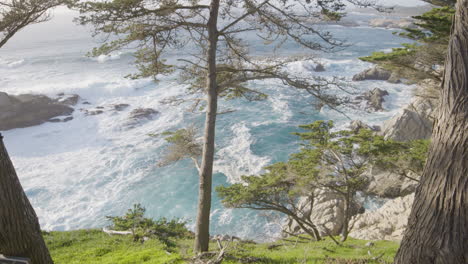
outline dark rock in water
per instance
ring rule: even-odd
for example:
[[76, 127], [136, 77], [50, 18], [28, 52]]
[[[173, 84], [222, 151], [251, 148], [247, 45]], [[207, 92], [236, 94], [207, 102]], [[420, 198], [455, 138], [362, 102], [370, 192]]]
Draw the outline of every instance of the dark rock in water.
[[362, 72], [353, 76], [353, 81], [373, 80], [387, 80], [391, 77], [392, 73], [391, 72], [380, 67], [375, 67], [370, 69], [369, 69]]
[[43, 95], [37, 95], [27, 94], [15, 96], [9, 95], [3, 92], [0, 92], [0, 130], [8, 130], [16, 128], [21, 128], [38, 125], [47, 122], [55, 117], [71, 115], [73, 113], [74, 109], [63, 103], [55, 99], [53, 99]]
[[135, 109], [130, 112], [129, 121], [124, 124], [125, 129], [131, 129], [140, 124], [146, 121], [153, 120], [156, 115], [160, 113], [159, 112], [151, 108], [139, 108]]
[[80, 111], [85, 112], [83, 113], [87, 116], [89, 116], [99, 115], [105, 112], [102, 109], [101, 111], [98, 107], [95, 109], [80, 109]]
[[86, 101], [81, 104], [85, 105], [90, 105], [91, 103], [87, 101]]
[[365, 94], [367, 97], [371, 107], [373, 107], [376, 111], [380, 111], [383, 110], [382, 104], [385, 100], [384, 101], [384, 96], [388, 96], [389, 94], [386, 90], [382, 90], [378, 88], [374, 88], [373, 90], [366, 93]]
[[373, 90], [366, 92], [360, 96], [355, 97], [355, 102], [363, 101], [367, 101], [366, 104], [366, 110], [371, 111], [380, 111], [384, 110], [382, 106], [382, 105], [385, 100], [384, 101], [384, 96], [388, 96], [389, 95], [387, 91], [386, 90], [382, 90], [378, 88], [374, 88]]
[[314, 69], [315, 72], [321, 72], [325, 71], [325, 66], [324, 68], [323, 64], [320, 64], [320, 63], [316, 65]]
[[63, 122], [67, 122], [73, 120], [73, 118], [74, 117], [70, 116], [65, 118], [61, 121]]
[[159, 113], [159, 112], [151, 108], [138, 108], [131, 111], [130, 116], [131, 119], [152, 119], [154, 116], [155, 115]]
[[114, 104], [113, 106], [114, 110], [118, 111], [122, 111], [130, 106], [129, 104]]
[[83, 108], [79, 110], [85, 113], [84, 114], [88, 116], [92, 116], [99, 115], [112, 110], [117, 111], [122, 111], [128, 107], [130, 106], [127, 104], [110, 104], [112, 105], [99, 106], [89, 109], [85, 109]]

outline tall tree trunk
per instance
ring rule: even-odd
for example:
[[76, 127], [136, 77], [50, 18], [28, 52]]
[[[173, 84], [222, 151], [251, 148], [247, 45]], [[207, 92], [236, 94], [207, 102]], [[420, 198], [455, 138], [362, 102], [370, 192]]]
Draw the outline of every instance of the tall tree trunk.
[[341, 232], [341, 242], [343, 242], [347, 240], [349, 232], [350, 211], [351, 200], [351, 196], [349, 192], [350, 191], [348, 191], [345, 196], [344, 203], [344, 220]]
[[433, 131], [432, 141], [427, 162], [424, 169], [420, 184], [415, 195], [415, 201], [413, 205], [406, 232], [395, 260], [395, 264], [468, 264], [468, 0], [457, 0], [456, 11], [446, 62], [439, 115]]
[[3, 142], [3, 138], [0, 133], [0, 254], [8, 256], [24, 257], [31, 259], [33, 264], [46, 264], [53, 263], [48, 250], [42, 236], [37, 216], [26, 195], [23, 190]]
[[199, 179], [199, 195], [196, 227], [195, 248], [195, 252], [203, 252], [208, 251], [209, 245], [209, 228], [211, 204], [212, 180], [213, 166], [215, 143], [215, 128], [217, 112], [217, 90], [216, 67], [216, 55], [218, 38], [217, 23], [219, 7], [219, 0], [212, 0], [210, 6], [210, 14], [207, 26], [208, 30], [208, 48], [207, 52], [208, 70], [206, 94], [207, 94], [207, 104], [205, 125], [204, 138], [204, 142]]

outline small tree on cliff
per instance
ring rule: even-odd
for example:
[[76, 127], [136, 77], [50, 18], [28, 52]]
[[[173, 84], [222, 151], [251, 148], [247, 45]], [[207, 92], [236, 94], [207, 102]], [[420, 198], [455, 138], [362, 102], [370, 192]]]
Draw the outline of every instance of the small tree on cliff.
[[415, 199], [409, 219], [408, 226], [395, 260], [395, 264], [455, 264], [468, 263], [468, 198], [466, 194], [468, 187], [468, 29], [468, 0], [457, 0], [456, 9], [447, 55], [438, 116], [434, 128], [427, 161], [421, 179], [420, 184], [415, 195]]
[[229, 98], [243, 97], [249, 100], [259, 100], [266, 97], [263, 93], [251, 88], [248, 81], [271, 79], [277, 79], [286, 85], [304, 90], [333, 107], [336, 103], [335, 98], [324, 91], [331, 84], [329, 80], [295, 75], [284, 70], [288, 60], [276, 60], [262, 61], [249, 55], [248, 42], [243, 40], [241, 36], [251, 32], [266, 44], [271, 44], [273, 51], [286, 41], [291, 40], [306, 48], [314, 50], [328, 50], [344, 44], [333, 38], [329, 32], [323, 32], [314, 26], [315, 22], [324, 19], [339, 19], [345, 7], [344, 1], [369, 7], [373, 5], [373, 1], [363, 0], [330, 0], [322, 1], [300, 0], [296, 1], [252, 0], [212, 0], [208, 3], [198, 0], [185, 1], [173, 0], [116, 0], [108, 2], [88, 2], [76, 0], [77, 6], [83, 15], [80, 19], [81, 24], [93, 24], [97, 33], [112, 34], [116, 37], [93, 51], [93, 55], [105, 54], [127, 47], [136, 47], [135, 56], [139, 71], [133, 78], [152, 77], [156, 79], [158, 74], [167, 74], [176, 68], [161, 57], [166, 51], [190, 46], [192, 53], [179, 60], [179, 67], [191, 86], [189, 90], [193, 92], [203, 92], [206, 96], [203, 101], [206, 114], [203, 145], [199, 177], [199, 195], [196, 231], [195, 252], [207, 251], [209, 243], [209, 221], [211, 202], [213, 163], [215, 150], [215, 127], [218, 110], [218, 97], [223, 96]]

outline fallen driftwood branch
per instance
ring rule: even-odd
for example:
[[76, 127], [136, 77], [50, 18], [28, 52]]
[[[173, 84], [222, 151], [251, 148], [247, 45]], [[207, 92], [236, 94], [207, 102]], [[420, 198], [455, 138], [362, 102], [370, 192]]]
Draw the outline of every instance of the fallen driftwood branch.
[[103, 232], [108, 234], [111, 235], [131, 235], [134, 233], [131, 231], [120, 231], [110, 230], [104, 227], [102, 230]]

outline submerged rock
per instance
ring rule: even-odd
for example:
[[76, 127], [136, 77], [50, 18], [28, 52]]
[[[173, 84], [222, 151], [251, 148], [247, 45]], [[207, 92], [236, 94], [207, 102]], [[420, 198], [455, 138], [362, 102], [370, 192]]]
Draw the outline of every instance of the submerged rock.
[[115, 104], [111, 106], [113, 107], [115, 111], [122, 111], [129, 107], [131, 105], [127, 104], [121, 103], [123, 104]]
[[325, 70], [325, 68], [323, 64], [319, 63], [314, 67], [314, 71], [317, 72], [324, 72]]
[[353, 228], [348, 236], [358, 239], [371, 240], [388, 240], [397, 241], [402, 239], [405, 229], [406, 229], [409, 216], [414, 199], [414, 195], [412, 194], [407, 196], [394, 199], [387, 202], [380, 208], [377, 210], [354, 216], [351, 222]]
[[66, 119], [54, 119], [59, 116], [70, 116], [74, 111], [74, 109], [67, 105], [71, 101], [61, 101], [62, 96], [57, 99], [53, 99], [43, 95], [26, 94], [15, 96], [0, 92], [0, 130], [8, 130], [16, 128], [23, 128], [38, 125], [52, 120], [52, 122], [61, 122]]
[[105, 112], [100, 108], [96, 107], [95, 109], [80, 109], [80, 111], [85, 112], [83, 113], [87, 116], [93, 116], [102, 114]]

